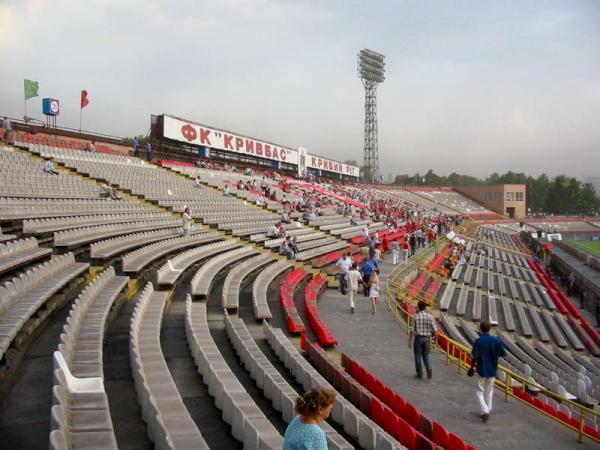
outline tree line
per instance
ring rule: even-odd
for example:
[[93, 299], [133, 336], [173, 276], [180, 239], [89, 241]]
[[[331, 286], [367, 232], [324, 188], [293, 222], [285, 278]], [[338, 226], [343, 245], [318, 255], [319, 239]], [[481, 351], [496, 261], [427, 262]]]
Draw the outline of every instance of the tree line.
[[455, 173], [445, 176], [438, 175], [430, 169], [426, 174], [417, 173], [411, 176], [406, 174], [395, 176], [394, 184], [398, 185], [423, 186], [447, 186], [454, 187], [474, 185], [513, 184], [525, 184], [527, 208], [533, 213], [540, 213], [564, 215], [577, 215], [581, 214], [592, 215], [600, 212], [600, 199], [597, 195], [591, 183], [584, 183], [574, 177], [559, 175], [552, 179], [545, 174], [542, 174], [536, 178], [522, 173], [517, 173], [510, 171], [502, 175], [495, 172], [485, 179], [481, 179], [472, 176]]

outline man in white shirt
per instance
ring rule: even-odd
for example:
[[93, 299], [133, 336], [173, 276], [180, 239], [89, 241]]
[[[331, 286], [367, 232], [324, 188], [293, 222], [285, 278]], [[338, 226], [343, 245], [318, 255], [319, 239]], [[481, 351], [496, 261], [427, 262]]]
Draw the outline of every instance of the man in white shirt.
[[183, 232], [184, 236], [185, 236], [189, 235], [191, 230], [192, 230], [192, 220], [191, 212], [189, 207], [185, 207], [184, 211], [182, 215], [182, 222]]
[[357, 264], [353, 263], [347, 275], [348, 284], [350, 301], [351, 312], [354, 313], [355, 311], [355, 299], [357, 298], [358, 288], [360, 283], [363, 283], [363, 279], [361, 274], [358, 270]]
[[346, 295], [346, 291], [345, 282], [346, 277], [352, 264], [352, 260], [351, 253], [349, 251], [347, 255], [340, 257], [336, 263], [336, 265], [338, 268], [339, 285], [342, 295]]
[[397, 239], [393, 239], [391, 245], [391, 250], [392, 254], [393, 264], [394, 265], [398, 264], [400, 260], [400, 248], [399, 243]]
[[200, 176], [197, 176], [194, 180], [194, 185], [196, 188], [200, 188], [201, 187], [201, 183]]
[[362, 236], [367, 244], [368, 246], [370, 238], [369, 237], [369, 231], [368, 226], [365, 226], [362, 232]]

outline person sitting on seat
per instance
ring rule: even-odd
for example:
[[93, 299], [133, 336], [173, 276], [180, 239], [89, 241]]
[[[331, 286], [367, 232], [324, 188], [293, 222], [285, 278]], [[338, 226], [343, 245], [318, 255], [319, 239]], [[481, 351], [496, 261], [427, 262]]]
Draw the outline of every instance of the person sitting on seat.
[[201, 182], [199, 174], [194, 180], [194, 187], [199, 188], [201, 187]]
[[92, 141], [86, 145], [85, 150], [85, 151], [90, 152], [96, 152], [95, 146], [94, 145], [95, 141]]
[[295, 258], [295, 254], [290, 244], [291, 239], [288, 235], [281, 243], [279, 249], [279, 254], [284, 255], [286, 255], [288, 259], [293, 259]]
[[285, 229], [283, 223], [279, 222], [278, 226], [277, 237], [286, 237], [287, 234]]
[[294, 253], [294, 258], [297, 253], [299, 253], [299, 250], [296, 237], [291, 237], [289, 244], [289, 246]]
[[274, 239], [278, 237], [279, 232], [278, 223], [275, 223], [269, 228], [266, 234], [267, 239]]
[[103, 198], [111, 198], [114, 200], [120, 200], [122, 197], [118, 195], [118, 194], [109, 181], [108, 181], [101, 183], [100, 190], [100, 197]]
[[44, 170], [44, 172], [48, 174], [55, 175], [59, 175], [59, 172], [58, 172], [54, 170], [53, 161], [52, 159], [45, 161]]

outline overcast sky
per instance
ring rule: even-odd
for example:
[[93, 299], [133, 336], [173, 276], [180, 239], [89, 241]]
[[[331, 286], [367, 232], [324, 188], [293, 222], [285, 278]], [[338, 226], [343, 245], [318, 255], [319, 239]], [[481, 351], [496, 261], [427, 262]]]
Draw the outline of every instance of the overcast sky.
[[386, 80], [378, 89], [379, 149], [381, 174], [423, 172], [430, 168], [445, 175], [453, 171], [480, 176], [511, 170], [537, 175], [542, 172], [587, 176], [600, 175], [600, 0], [500, 1], [415, 1], [188, 0], [0, 0], [0, 115], [23, 116], [23, 77], [40, 82], [40, 97], [28, 102], [29, 114], [41, 117], [41, 97], [52, 96], [61, 100], [60, 125], [78, 127], [80, 89], [88, 89], [90, 104], [84, 111], [84, 128], [125, 137], [147, 132], [151, 114], [167, 113], [292, 147], [303, 146], [328, 158], [363, 160], [364, 89], [356, 73], [356, 52], [368, 47], [386, 55]]

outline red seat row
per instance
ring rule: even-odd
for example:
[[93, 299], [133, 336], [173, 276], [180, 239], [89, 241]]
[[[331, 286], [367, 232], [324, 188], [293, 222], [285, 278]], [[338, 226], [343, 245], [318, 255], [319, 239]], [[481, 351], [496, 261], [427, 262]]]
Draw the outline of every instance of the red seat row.
[[372, 394], [367, 390], [342, 368], [331, 360], [324, 349], [316, 343], [313, 343], [307, 348], [308, 358], [318, 370], [333, 386], [337, 390], [368, 417], [370, 417], [371, 398]]
[[596, 345], [600, 346], [600, 335], [586, 320], [582, 320], [581, 323], [582, 328], [591, 336], [593, 340]]
[[[445, 333], [443, 333], [443, 329], [440, 323], [436, 318], [436, 323], [438, 330], [437, 336], [437, 340], [438, 346], [444, 350], [444, 352], [449, 353], [449, 342]], [[471, 361], [469, 354], [465, 355], [463, 351], [459, 347], [454, 347], [451, 353], [451, 356], [462, 359], [467, 365], [470, 365]]]
[[573, 317], [578, 319], [582, 329], [591, 337], [591, 341], [583, 336], [582, 341], [594, 344], [595, 345], [587, 345], [591, 352], [596, 355], [594, 352], [600, 350], [600, 335], [587, 321], [581, 314], [577, 308], [556, 285], [548, 276], [542, 268], [536, 261], [528, 260], [529, 265], [533, 269], [542, 285], [546, 288], [550, 296], [561, 313], [565, 314], [569, 319], [569, 311]]
[[312, 260], [311, 263], [313, 267], [318, 268], [323, 267], [336, 262], [342, 255], [346, 254], [349, 249], [340, 250], [328, 253], [328, 254], [318, 257]]
[[438, 280], [433, 280], [430, 284], [426, 292], [425, 297], [429, 300], [433, 302], [435, 299], [441, 287], [441, 282], [437, 281]]
[[295, 306], [294, 299], [294, 294], [297, 288], [308, 275], [308, 273], [301, 268], [295, 268], [285, 277], [280, 287], [280, 302], [285, 315], [288, 329], [292, 333], [301, 333], [305, 331], [305, 327]]
[[562, 314], [568, 314], [567, 307], [575, 317], [579, 318], [582, 316], [579, 312], [556, 286], [552, 280], [547, 275], [538, 263], [532, 260], [527, 261], [536, 274], [537, 277], [540, 282], [547, 290], [557, 308]]
[[[569, 323], [582, 342], [594, 356], [600, 356], [600, 349], [595, 343], [590, 336], [579, 322], [571, 316], [567, 314], [566, 318]], [[586, 323], [586, 321], [581, 321]]]
[[[86, 141], [75, 139], [61, 138], [44, 134], [33, 134], [23, 131], [16, 131], [13, 138], [17, 141], [24, 141], [30, 143], [79, 150], [84, 150], [87, 144]], [[127, 156], [129, 152], [119, 152], [107, 145], [100, 143], [96, 143], [95, 148], [98, 153], [104, 153], [117, 154]]]
[[468, 450], [473, 448], [463, 442], [461, 438], [454, 434], [449, 432], [440, 424], [425, 417], [415, 407], [386, 385], [371, 374], [361, 365], [342, 353], [342, 364], [352, 377], [373, 394], [371, 401], [371, 419], [410, 450], [441, 448], [455, 450]]
[[[393, 232], [388, 230], [378, 231], [381, 242], [385, 240], [389, 242], [390, 241], [400, 239], [402, 244], [403, 239], [406, 234], [405, 228], [400, 228]], [[362, 235], [360, 236], [356, 236], [350, 240], [354, 244], [359, 245], [366, 244], [365, 239]], [[372, 238], [374, 236], [374, 232], [369, 234]]]
[[195, 167], [195, 165], [191, 163], [187, 162], [183, 162], [170, 160], [156, 160], [155, 162], [160, 165], [180, 166], [187, 167]]
[[443, 254], [437, 254], [427, 266], [427, 270], [434, 272], [440, 269], [442, 264], [445, 258]]
[[[572, 418], [562, 411], [556, 409], [550, 405], [542, 402], [542, 401], [520, 388], [513, 388], [513, 394], [518, 398], [534, 406], [540, 410], [568, 425], [577, 429], [579, 429], [579, 420], [575, 418]], [[600, 432], [593, 428], [588, 426], [584, 426], [584, 433], [595, 439], [600, 439]]]
[[411, 284], [411, 285], [406, 294], [407, 298], [413, 298], [417, 296], [420, 292], [427, 281], [427, 277], [423, 274], [419, 274]]
[[310, 326], [318, 341], [323, 346], [328, 346], [337, 345], [338, 341], [329, 329], [319, 313], [317, 303], [318, 297], [321, 291], [326, 285], [327, 281], [321, 274], [317, 274], [305, 287], [305, 294], [304, 305], [305, 313], [308, 319]]

